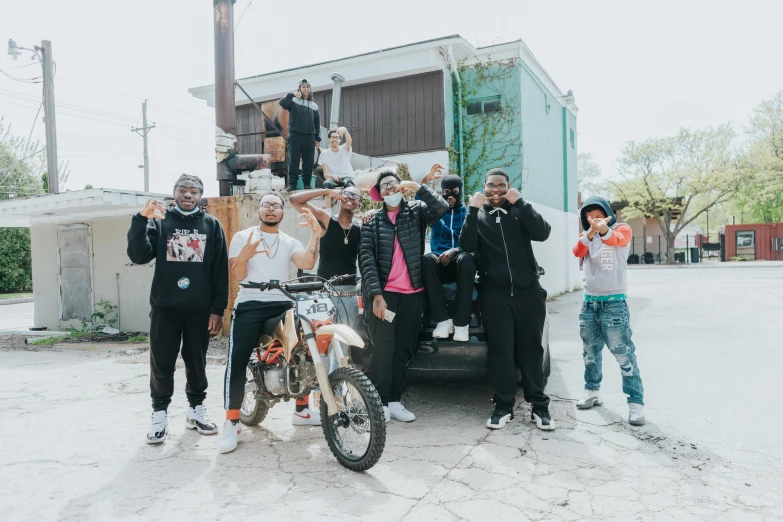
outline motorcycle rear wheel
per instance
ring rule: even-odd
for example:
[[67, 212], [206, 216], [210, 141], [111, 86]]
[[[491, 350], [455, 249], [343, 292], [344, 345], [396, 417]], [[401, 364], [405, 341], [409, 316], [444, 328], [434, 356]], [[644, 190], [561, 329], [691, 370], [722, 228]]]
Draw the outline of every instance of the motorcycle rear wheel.
[[384, 451], [386, 435], [386, 425], [381, 400], [375, 388], [367, 377], [354, 368], [342, 367], [332, 372], [329, 377], [331, 387], [334, 394], [341, 422], [337, 425], [330, 420], [326, 401], [322, 399], [320, 407], [323, 431], [329, 447], [333, 454], [342, 465], [353, 471], [360, 472], [369, 469], [377, 463]]

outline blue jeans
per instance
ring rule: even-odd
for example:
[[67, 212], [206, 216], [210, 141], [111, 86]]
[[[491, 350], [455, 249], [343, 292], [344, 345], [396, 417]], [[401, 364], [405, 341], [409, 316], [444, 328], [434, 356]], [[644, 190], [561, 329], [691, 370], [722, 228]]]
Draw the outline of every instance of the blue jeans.
[[602, 351], [605, 344], [620, 365], [623, 392], [628, 396], [628, 403], [643, 404], [643, 386], [635, 354], [635, 347], [631, 339], [632, 333], [630, 326], [630, 313], [625, 299], [599, 302], [584, 302], [579, 316], [580, 332], [583, 343], [583, 356], [585, 367], [585, 389], [599, 390], [602, 379]]

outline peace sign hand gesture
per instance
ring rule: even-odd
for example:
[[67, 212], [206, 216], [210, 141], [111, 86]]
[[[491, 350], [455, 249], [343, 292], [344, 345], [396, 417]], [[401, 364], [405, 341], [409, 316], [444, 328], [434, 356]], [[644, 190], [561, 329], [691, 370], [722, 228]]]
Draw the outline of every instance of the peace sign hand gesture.
[[254, 242], [254, 231], [252, 231], [247, 243], [243, 246], [238, 256], [237, 257], [239, 262], [246, 262], [253, 258], [256, 255], [262, 253], [268, 253], [267, 249], [258, 250], [258, 247], [263, 240], [263, 234], [258, 241]]

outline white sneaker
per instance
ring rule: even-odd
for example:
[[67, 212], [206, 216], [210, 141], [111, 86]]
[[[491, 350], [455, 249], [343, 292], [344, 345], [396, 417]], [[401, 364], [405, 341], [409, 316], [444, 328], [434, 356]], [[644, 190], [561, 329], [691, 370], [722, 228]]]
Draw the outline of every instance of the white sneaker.
[[151, 425], [148, 433], [146, 437], [146, 442], [149, 444], [158, 444], [163, 442], [165, 438], [168, 421], [166, 410], [159, 410], [157, 411], [153, 411], [151, 418]]
[[206, 435], [210, 435], [218, 433], [218, 426], [210, 420], [208, 416], [207, 411], [204, 405], [198, 405], [193, 408], [189, 408], [186, 418], [186, 428], [191, 429], [195, 429], [200, 433]]
[[643, 411], [643, 407], [641, 404], [633, 403], [629, 403], [629, 424], [635, 426], [642, 426], [645, 424], [645, 420]]
[[467, 342], [470, 338], [469, 329], [469, 325], [467, 326], [455, 326], [454, 329], [453, 341], [462, 341]]
[[242, 425], [240, 421], [234, 424], [231, 420], [227, 420], [224, 422], [223, 437], [219, 446], [219, 453], [223, 454], [231, 452], [236, 449], [238, 442], [238, 437], [242, 430]]
[[383, 406], [384, 418], [386, 423], [389, 423], [391, 419], [390, 415], [390, 411], [388, 406]]
[[594, 406], [599, 406], [603, 404], [603, 402], [601, 398], [598, 390], [591, 390], [585, 389], [581, 399], [577, 401], [576, 405], [578, 409], [588, 409]]
[[411, 422], [415, 420], [415, 415], [410, 411], [400, 402], [389, 402], [388, 408], [390, 417], [396, 420], [404, 422]]
[[300, 412], [294, 411], [292, 419], [292, 425], [297, 426], [317, 426], [321, 425], [321, 421], [320, 412], [307, 408]]
[[454, 332], [454, 327], [452, 319], [447, 319], [449, 320], [442, 321], [437, 324], [432, 334], [433, 338], [449, 338], [450, 334]]

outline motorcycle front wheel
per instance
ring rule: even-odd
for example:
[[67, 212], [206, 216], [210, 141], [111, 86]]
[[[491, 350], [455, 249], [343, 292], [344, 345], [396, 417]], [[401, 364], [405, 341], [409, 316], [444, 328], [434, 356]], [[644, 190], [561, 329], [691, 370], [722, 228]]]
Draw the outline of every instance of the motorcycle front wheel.
[[367, 377], [354, 368], [342, 367], [332, 372], [329, 377], [330, 385], [335, 398], [338, 418], [330, 419], [326, 402], [322, 397], [320, 408], [323, 431], [329, 447], [333, 454], [342, 465], [353, 471], [365, 471], [375, 465], [382, 455], [385, 446], [386, 426], [381, 400], [375, 388]]

